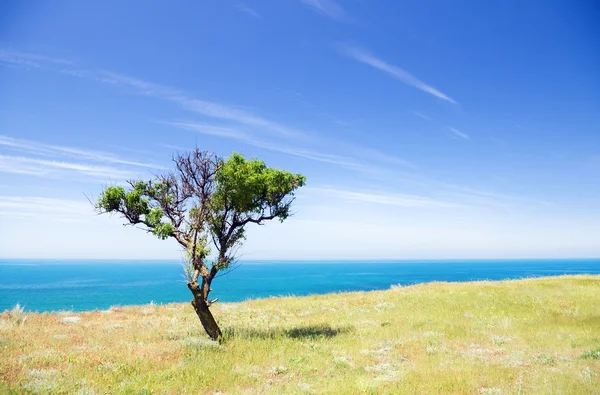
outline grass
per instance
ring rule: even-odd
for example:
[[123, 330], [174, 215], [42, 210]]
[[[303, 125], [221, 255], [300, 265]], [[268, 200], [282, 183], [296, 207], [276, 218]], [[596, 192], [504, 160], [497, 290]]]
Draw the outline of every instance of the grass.
[[236, 303], [215, 304], [213, 311], [225, 332], [226, 341], [220, 345], [209, 340], [204, 334], [190, 304], [178, 304], [119, 307], [106, 311], [26, 314], [20, 309], [2, 313], [0, 321], [0, 393], [173, 393], [209, 394], [380, 393], [534, 394], [547, 393], [597, 394], [600, 386], [600, 276], [564, 276], [560, 277], [499, 282], [435, 283], [393, 288], [386, 291], [332, 294], [318, 296], [273, 298]]

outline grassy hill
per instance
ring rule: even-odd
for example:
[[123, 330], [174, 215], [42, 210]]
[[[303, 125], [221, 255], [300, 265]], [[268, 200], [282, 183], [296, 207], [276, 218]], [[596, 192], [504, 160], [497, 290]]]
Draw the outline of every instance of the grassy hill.
[[263, 299], [231, 304], [216, 304], [213, 311], [228, 337], [223, 346], [208, 341], [190, 304], [148, 305], [81, 313], [64, 312], [23, 315], [17, 311], [2, 313], [0, 324], [0, 392], [81, 393], [189, 393], [193, 394], [230, 393], [461, 393], [481, 394], [600, 393], [600, 276], [565, 276], [552, 278], [497, 282], [431, 283], [380, 291]]

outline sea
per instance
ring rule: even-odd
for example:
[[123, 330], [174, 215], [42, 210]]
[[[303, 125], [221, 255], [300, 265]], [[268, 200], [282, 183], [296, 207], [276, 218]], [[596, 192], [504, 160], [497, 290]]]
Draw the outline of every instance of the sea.
[[[447, 282], [459, 282], [481, 280], [499, 280], [549, 276], [581, 274], [600, 274], [600, 259], [522, 260], [515, 260], [357, 261], [240, 261], [231, 269], [217, 276], [213, 282], [211, 295], [223, 302], [233, 302], [276, 296], [320, 294], [336, 292], [363, 291], [388, 289], [394, 285], [406, 285], [436, 281]], [[174, 261], [90, 260], [0, 260], [0, 312], [12, 308], [18, 303], [29, 311], [72, 311], [105, 310], [112, 306], [135, 305], [154, 303], [188, 302], [191, 298], [181, 263]]]

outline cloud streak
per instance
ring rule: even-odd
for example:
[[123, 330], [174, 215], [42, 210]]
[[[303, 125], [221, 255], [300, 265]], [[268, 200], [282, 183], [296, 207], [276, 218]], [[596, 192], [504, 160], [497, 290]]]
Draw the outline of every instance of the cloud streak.
[[[383, 169], [365, 162], [365, 157], [370, 162], [392, 164], [412, 168], [417, 167], [400, 158], [368, 148], [346, 145], [345, 150], [351, 155], [339, 155], [317, 152], [307, 148], [300, 148], [273, 142], [273, 138], [305, 144], [326, 144], [316, 136], [261, 116], [246, 109], [230, 106], [215, 102], [195, 98], [184, 91], [171, 87], [108, 71], [78, 70], [61, 68], [60, 72], [79, 78], [86, 78], [125, 89], [134, 94], [151, 97], [176, 104], [186, 110], [227, 124], [217, 126], [196, 122], [164, 122], [173, 126], [223, 138], [235, 139], [247, 144], [304, 158], [358, 170], [380, 171]], [[96, 152], [85, 152], [69, 147], [45, 146], [37, 150], [48, 149], [63, 153], [78, 154], [80, 158], [92, 159], [102, 157], [107, 160], [112, 160], [108, 154]], [[4, 139], [4, 145], [27, 145], [24, 141], [8, 141]], [[113, 158], [112, 163], [120, 163], [117, 159]], [[141, 164], [127, 163], [122, 164], [139, 165]]]
[[130, 89], [137, 94], [153, 97], [178, 104], [185, 109], [210, 118], [237, 123], [248, 127], [259, 128], [279, 137], [302, 139], [306, 138], [306, 134], [275, 121], [262, 117], [247, 110], [226, 105], [220, 103], [193, 98], [183, 91], [170, 87], [149, 82], [128, 76], [107, 71], [98, 72], [78, 71], [69, 73], [76, 76], [93, 78], [101, 82]]
[[447, 128], [456, 136], [462, 139], [469, 140], [470, 140], [470, 137], [466, 134], [455, 128], [451, 127]]
[[396, 66], [390, 64], [375, 56], [369, 52], [357, 47], [346, 45], [342, 45], [338, 47], [340, 53], [359, 62], [370, 66], [381, 71], [398, 80], [406, 84], [445, 101], [455, 104], [458, 104], [455, 100], [440, 91], [420, 80], [408, 72]]
[[261, 19], [261, 15], [253, 9], [248, 6], [248, 5], [244, 3], [241, 3], [236, 5], [236, 9], [241, 12], [258, 19]]
[[73, 172], [97, 179], [105, 180], [108, 178], [115, 180], [126, 180], [134, 177], [135, 173], [128, 170], [124, 170], [108, 166], [101, 166], [61, 161], [40, 159], [18, 156], [14, 156], [0, 155], [0, 172], [25, 175], [40, 176], [54, 176], [58, 178], [65, 172]]
[[351, 201], [381, 205], [394, 206], [408, 208], [455, 208], [460, 206], [455, 203], [440, 200], [423, 196], [403, 194], [377, 193], [373, 193], [330, 188], [310, 188], [310, 190], [326, 197]]
[[252, 139], [250, 135], [239, 131], [235, 129], [221, 126], [212, 125], [204, 123], [192, 122], [160, 122], [160, 123], [186, 130], [192, 131], [203, 134], [213, 136], [241, 141], [247, 143], [252, 143]]
[[41, 67], [43, 63], [51, 63], [59, 65], [73, 65], [73, 63], [66, 60], [48, 57], [40, 55], [21, 52], [2, 49], [0, 49], [0, 63], [4, 63], [13, 65], [18, 66], [23, 66], [28, 67], [37, 68]]
[[120, 164], [155, 169], [163, 169], [163, 167], [155, 164], [145, 163], [127, 160], [105, 152], [65, 146], [61, 146], [42, 143], [29, 140], [19, 139], [6, 136], [0, 135], [0, 147], [4, 147], [13, 150], [25, 152], [32, 154], [47, 156], [55, 156], [59, 155], [91, 160], [98, 162]]
[[[143, 80], [129, 76], [105, 70], [100, 71], [62, 67], [54, 70], [74, 77], [90, 79], [102, 83], [125, 89], [134, 94], [151, 97], [176, 104], [188, 111], [210, 118], [222, 121], [231, 122], [247, 128], [252, 128], [256, 133], [267, 134], [280, 138], [293, 139], [304, 141], [310, 139], [307, 133], [259, 115], [249, 110], [212, 101], [198, 99], [179, 89]], [[54, 59], [38, 55], [19, 52], [2, 51], [0, 55], [0, 61], [5, 60], [22, 66], [27, 65], [31, 62], [35, 62], [34, 67], [40, 67], [43, 63], [72, 65], [70, 62]]]
[[213, 136], [236, 140], [252, 146], [273, 151], [287, 154], [324, 163], [328, 163], [346, 168], [358, 170], [366, 170], [369, 166], [348, 157], [338, 155], [323, 153], [311, 150], [263, 141], [257, 139], [249, 134], [229, 128], [192, 122], [161, 122], [181, 129], [182, 129]]
[[343, 7], [336, 2], [332, 0], [299, 0], [314, 11], [322, 15], [338, 21], [348, 21], [348, 16]]
[[428, 121], [432, 121], [432, 119], [428, 116], [422, 113], [417, 111], [413, 111], [412, 113], [416, 116], [423, 119]]
[[348, 151], [353, 152], [355, 157], [325, 153], [305, 148], [295, 147], [287, 145], [260, 140], [249, 134], [230, 128], [199, 123], [191, 122], [160, 122], [162, 123], [182, 129], [213, 136], [235, 140], [256, 147], [268, 150], [287, 154], [306, 159], [334, 165], [348, 169], [366, 172], [378, 172], [380, 173], [386, 170], [379, 166], [367, 163], [363, 160], [356, 159], [356, 157], [363, 159], [367, 156], [373, 162], [392, 164], [413, 169], [417, 167], [409, 162], [397, 157], [385, 154], [373, 149], [357, 147], [348, 147]]
[[93, 211], [92, 206], [87, 202], [74, 200], [29, 196], [0, 196], [0, 215], [8, 217], [31, 217], [35, 218], [46, 217], [69, 222], [89, 218]]
[[387, 154], [375, 149], [364, 147], [347, 147], [348, 151], [353, 153], [357, 156], [363, 158], [368, 158], [375, 161], [379, 162], [411, 169], [417, 169], [417, 165], [411, 162], [393, 155]]

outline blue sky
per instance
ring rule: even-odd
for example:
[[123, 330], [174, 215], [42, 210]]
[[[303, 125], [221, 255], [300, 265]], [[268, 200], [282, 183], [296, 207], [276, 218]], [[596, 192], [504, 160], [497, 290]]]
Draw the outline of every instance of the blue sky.
[[3, 2], [0, 6], [0, 257], [104, 258], [180, 258], [177, 245], [122, 226], [120, 219], [96, 216], [85, 196], [96, 196], [105, 185], [166, 170], [173, 151], [197, 146], [225, 155], [235, 151], [266, 160], [267, 164], [306, 174], [309, 184], [297, 195], [296, 215], [285, 223], [252, 229], [241, 256], [248, 259], [363, 259], [567, 257], [600, 257], [600, 54], [597, 49], [599, 8], [586, 1], [461, 1], [305, 0], [273, 1], [88, 2], [62, 1]]

